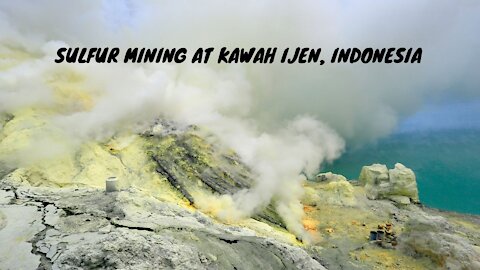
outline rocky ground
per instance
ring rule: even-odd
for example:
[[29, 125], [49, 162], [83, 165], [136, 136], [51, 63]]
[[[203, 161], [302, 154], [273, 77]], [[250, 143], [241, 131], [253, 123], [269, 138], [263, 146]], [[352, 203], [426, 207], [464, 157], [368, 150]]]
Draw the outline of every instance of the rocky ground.
[[133, 189], [118, 192], [106, 193], [100, 190], [83, 188], [54, 190], [48, 188], [15, 186], [3, 181], [0, 196], [0, 238], [2, 242], [0, 249], [0, 264], [2, 269], [169, 269], [324, 269], [321, 264], [305, 250], [298, 246], [286, 244], [272, 237], [259, 237], [255, 231], [244, 227], [220, 224], [198, 211], [170, 203], [162, 202]]
[[[431, 209], [415, 203], [404, 204], [403, 200], [399, 202], [393, 199], [371, 200], [366, 197], [365, 187], [352, 185], [347, 188], [338, 188], [333, 192], [328, 183], [311, 183], [306, 183], [307, 190], [320, 194], [322, 199], [312, 200], [312, 197], [304, 201], [310, 230], [318, 235], [318, 240], [312, 248], [316, 250], [320, 260], [329, 269], [480, 269], [480, 217], [447, 212]], [[369, 241], [369, 233], [386, 224], [391, 224], [395, 239], [394, 247], [391, 241]]]
[[[304, 208], [303, 225], [310, 235], [309, 241], [301, 242], [287, 230], [282, 218], [276, 213], [274, 202], [251, 218], [233, 222], [218, 219], [211, 213], [198, 206], [197, 198], [230, 194], [253, 185], [251, 172], [231, 150], [223, 149], [192, 127], [180, 128], [168, 122], [162, 122], [142, 134], [119, 136], [105, 142], [87, 142], [74, 154], [17, 167], [0, 166], [0, 269], [294, 269], [480, 269], [480, 217], [440, 211], [423, 207], [420, 202], [414, 173], [399, 163], [392, 170], [383, 165], [366, 166], [359, 175], [359, 181], [348, 181], [343, 176], [330, 173], [322, 174], [303, 182], [305, 193], [302, 201]], [[30, 112], [3, 119], [0, 135], [0, 156], [7, 156], [21, 148], [20, 138], [29, 138], [32, 126], [37, 132], [44, 127], [33, 120], [35, 113]], [[105, 193], [105, 179], [113, 175], [119, 179], [117, 192]]]
[[[313, 242], [307, 245], [294, 240], [283, 228], [251, 219], [240, 224], [223, 224], [190, 206], [160, 200], [132, 187], [118, 192], [106, 193], [102, 189], [88, 188], [57, 188], [34, 187], [17, 182], [9, 176], [1, 181], [0, 202], [0, 238], [5, 245], [0, 245], [0, 262], [3, 269], [152, 269], [156, 268], [205, 269], [325, 269], [401, 269], [479, 269], [480, 218], [430, 209], [414, 204], [405, 205], [389, 200], [371, 200], [367, 198], [363, 187], [342, 183], [343, 179], [330, 179], [319, 182], [304, 182], [307, 193], [304, 200], [306, 215], [303, 223], [313, 236]], [[391, 222], [398, 236], [398, 245], [394, 247], [368, 240], [369, 232], [384, 222]]]

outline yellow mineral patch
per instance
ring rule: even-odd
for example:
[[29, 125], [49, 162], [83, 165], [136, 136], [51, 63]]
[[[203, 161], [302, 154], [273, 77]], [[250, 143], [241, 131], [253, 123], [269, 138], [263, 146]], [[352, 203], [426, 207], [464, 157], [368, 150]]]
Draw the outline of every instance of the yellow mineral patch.
[[314, 205], [318, 203], [326, 203], [331, 205], [346, 206], [353, 206], [357, 203], [354, 194], [354, 187], [346, 180], [340, 179], [338, 180], [321, 182], [317, 183], [309, 181], [304, 181], [303, 185], [305, 191], [304, 202], [309, 205]]
[[173, 201], [182, 201], [166, 180], [155, 171], [155, 165], [147, 152], [150, 143], [140, 136], [128, 134], [115, 137], [106, 143], [91, 141], [84, 142], [79, 145], [72, 141], [59, 129], [48, 123], [49, 110], [26, 108], [13, 113], [13, 117], [0, 131], [0, 162], [21, 167], [11, 175], [21, 181], [26, 181], [35, 186], [63, 187], [68, 186], [89, 186], [99, 188], [105, 188], [105, 179], [115, 175], [119, 180], [119, 188], [134, 186], [159, 199]]
[[231, 196], [224, 195], [222, 196], [212, 194], [208, 194], [205, 192], [200, 190], [196, 190], [191, 193], [195, 200], [195, 205], [202, 211], [212, 216], [218, 217], [225, 222], [230, 223], [234, 223], [246, 217], [235, 208], [234, 202]]
[[[360, 245], [366, 242], [366, 237], [368, 237], [371, 228], [376, 228], [377, 225], [384, 222], [385, 217], [376, 216], [370, 211], [355, 207], [348, 207], [337, 205], [332, 205], [327, 202], [326, 198], [320, 198], [313, 200], [310, 198], [305, 198], [306, 209], [304, 219], [309, 220], [315, 220], [318, 233], [325, 237], [332, 238], [343, 238], [347, 235], [352, 243], [356, 243]], [[354, 196], [356, 192], [362, 192], [361, 187], [352, 187], [352, 198], [356, 198]], [[311, 192], [316, 190], [308, 186], [307, 189], [312, 189]], [[329, 241], [325, 238], [326, 242], [320, 242], [326, 244]]]
[[[88, 141], [73, 145], [62, 131], [49, 124], [49, 117], [53, 111], [61, 110], [61, 107], [53, 108], [24, 109], [14, 113], [14, 118], [7, 122], [1, 132], [0, 153], [2, 161], [17, 157], [16, 162], [23, 161], [22, 167], [11, 173], [10, 178], [35, 186], [58, 187], [87, 186], [101, 189], [105, 188], [105, 180], [113, 175], [118, 178], [119, 188], [133, 187], [157, 199], [176, 203], [192, 211], [197, 211], [183, 197], [178, 190], [174, 189], [164, 176], [156, 172], [157, 165], [152, 158], [153, 152], [157, 156], [169, 155], [180, 156], [184, 155], [185, 148], [179, 147], [176, 136], [168, 136], [157, 139], [129, 133], [117, 134], [104, 142]], [[231, 197], [214, 195], [200, 187], [190, 187], [190, 191], [195, 199], [195, 207], [227, 224], [237, 225], [252, 230], [252, 234], [275, 238], [292, 244], [303, 245], [290, 232], [247, 217], [247, 215], [237, 210]], [[75, 83], [61, 84], [55, 93], [58, 104], [80, 101], [76, 109], [81, 110], [88, 109], [89, 94], [77, 88], [77, 92], [65, 89], [69, 87], [75, 87]], [[194, 158], [201, 164], [207, 164], [214, 167], [216, 161], [212, 159], [214, 152], [212, 145], [196, 135], [192, 134], [185, 138], [196, 154]], [[178, 164], [188, 176], [197, 170], [186, 160], [177, 160]], [[42, 141], [38, 138], [53, 138], [50, 142]], [[35, 153], [44, 153], [36, 159]], [[312, 218], [309, 222], [317, 224]], [[73, 77], [72, 81], [80, 79]]]
[[258, 221], [250, 218], [251, 219], [244, 219], [234, 224], [236, 225], [251, 229], [256, 235], [266, 237], [272, 237], [283, 242], [284, 242], [296, 245], [305, 245], [301, 242], [295, 237], [295, 235], [291, 233], [286, 230], [276, 227], [271, 226], [263, 222]]

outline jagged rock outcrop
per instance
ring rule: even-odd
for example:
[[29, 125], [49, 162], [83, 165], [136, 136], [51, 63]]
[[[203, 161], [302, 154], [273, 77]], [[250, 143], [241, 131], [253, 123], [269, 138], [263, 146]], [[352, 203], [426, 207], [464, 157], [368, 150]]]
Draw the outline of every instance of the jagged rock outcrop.
[[414, 172], [400, 163], [396, 163], [394, 168], [389, 170], [386, 166], [381, 164], [374, 164], [370, 166], [364, 166], [360, 174], [359, 179], [360, 183], [364, 185], [367, 197], [370, 199], [390, 199], [400, 204], [409, 204], [410, 201], [419, 202], [418, 192], [416, 180]]
[[[172, 187], [176, 188], [191, 204], [195, 204], [195, 200], [193, 194], [196, 190], [200, 190], [219, 195], [228, 194], [233, 194], [243, 189], [249, 189], [254, 183], [252, 173], [249, 168], [245, 165], [235, 153], [226, 150], [212, 144], [197, 134], [194, 127], [186, 128], [181, 131], [173, 130], [169, 124], [165, 132], [160, 132], [161, 128], [153, 127], [158, 131], [150, 133], [147, 137], [149, 144], [148, 151], [157, 165], [156, 171], [164, 177], [171, 183]], [[285, 228], [285, 225], [282, 219], [277, 213], [273, 204], [269, 204], [265, 209], [254, 216], [255, 219]]]

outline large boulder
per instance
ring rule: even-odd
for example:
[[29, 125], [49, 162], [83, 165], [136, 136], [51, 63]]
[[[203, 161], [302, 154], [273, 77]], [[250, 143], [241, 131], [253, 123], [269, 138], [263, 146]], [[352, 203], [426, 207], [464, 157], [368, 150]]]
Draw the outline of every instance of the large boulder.
[[389, 172], [387, 166], [383, 164], [373, 164], [369, 166], [364, 166], [361, 171], [359, 178], [360, 183], [364, 185], [374, 185], [378, 186], [381, 184], [390, 182], [389, 181]]
[[396, 195], [404, 196], [409, 198], [415, 202], [419, 201], [417, 184], [415, 175], [413, 171], [400, 163], [396, 163], [394, 169], [389, 170], [390, 181], [392, 192]]
[[360, 174], [359, 179], [360, 183], [364, 185], [367, 197], [370, 199], [389, 199], [401, 204], [407, 204], [411, 201], [415, 202], [419, 201], [416, 179], [414, 172], [400, 163], [397, 163], [393, 169], [388, 170], [387, 166], [382, 164], [374, 164], [370, 166], [364, 166]]

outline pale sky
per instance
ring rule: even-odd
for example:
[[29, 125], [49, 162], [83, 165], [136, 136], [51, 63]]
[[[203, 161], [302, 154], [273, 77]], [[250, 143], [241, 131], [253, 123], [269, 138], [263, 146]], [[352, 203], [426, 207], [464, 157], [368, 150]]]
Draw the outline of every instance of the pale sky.
[[406, 132], [419, 131], [434, 130], [457, 129], [480, 129], [480, 98], [468, 101], [447, 102], [438, 104], [426, 104], [419, 112], [401, 122], [398, 132]]

